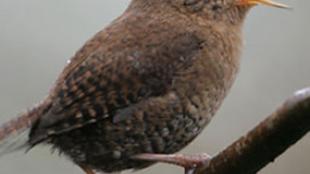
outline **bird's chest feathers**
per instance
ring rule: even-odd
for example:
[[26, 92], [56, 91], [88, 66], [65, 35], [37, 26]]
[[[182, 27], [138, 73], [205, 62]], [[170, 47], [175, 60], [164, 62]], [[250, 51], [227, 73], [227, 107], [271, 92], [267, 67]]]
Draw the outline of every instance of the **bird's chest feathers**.
[[[240, 44], [238, 39], [234, 35], [228, 36], [224, 34], [220, 33], [210, 33], [205, 37], [199, 37], [199, 47], [194, 47], [197, 49], [192, 49], [188, 50], [184, 49], [187, 54], [181, 53], [183, 48], [177, 47], [181, 50], [177, 51], [181, 54], [176, 55], [171, 64], [174, 65], [175, 70], [174, 74], [173, 81], [174, 88], [181, 88], [188, 93], [197, 94], [210, 88], [214, 88], [220, 90], [228, 90], [235, 78], [235, 74], [238, 72], [239, 64], [239, 56]], [[189, 49], [188, 45], [186, 48]]]
[[[188, 64], [178, 71], [173, 78], [172, 88], [177, 92], [178, 96], [186, 101], [190, 101], [186, 105], [188, 112], [199, 115], [212, 116], [219, 107], [232, 85], [239, 68], [239, 58], [241, 43], [238, 35], [232, 34], [227, 35], [226, 33], [218, 32], [211, 32], [205, 35], [198, 35], [200, 42], [199, 50], [197, 50], [189, 57]], [[208, 122], [209, 118], [205, 120]]]

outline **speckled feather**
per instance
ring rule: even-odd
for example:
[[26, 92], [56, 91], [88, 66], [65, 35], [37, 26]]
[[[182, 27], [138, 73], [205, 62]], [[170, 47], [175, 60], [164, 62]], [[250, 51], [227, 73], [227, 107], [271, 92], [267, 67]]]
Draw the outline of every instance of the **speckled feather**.
[[242, 22], [247, 9], [236, 7], [227, 10], [227, 15], [217, 14], [209, 15], [212, 6], [207, 1], [197, 0], [133, 0], [126, 12], [105, 29], [97, 34], [82, 47], [71, 60], [64, 70], [51, 90], [50, 94], [39, 107], [38, 115], [32, 125], [28, 143], [32, 146], [42, 142], [50, 144], [69, 157], [77, 164], [101, 171], [108, 172], [120, 171], [126, 169], [139, 169], [147, 166], [152, 163], [131, 160], [131, 156], [142, 153], [173, 153], [180, 150], [196, 137], [210, 120], [219, 107], [232, 84], [239, 66], [239, 56], [241, 44], [240, 33]]

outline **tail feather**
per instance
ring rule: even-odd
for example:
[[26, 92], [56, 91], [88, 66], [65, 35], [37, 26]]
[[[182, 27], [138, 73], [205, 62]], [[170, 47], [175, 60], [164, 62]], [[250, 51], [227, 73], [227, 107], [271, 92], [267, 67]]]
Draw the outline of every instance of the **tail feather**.
[[27, 130], [12, 134], [8, 136], [3, 140], [1, 140], [0, 145], [0, 156], [2, 156], [9, 153], [23, 149], [29, 147], [28, 143], [28, 137], [30, 128], [27, 129]]
[[29, 142], [29, 133], [33, 124], [38, 118], [40, 114], [39, 113], [40, 106], [38, 106], [16, 118], [4, 124], [0, 127], [0, 156], [19, 150], [30, 146], [28, 142]]

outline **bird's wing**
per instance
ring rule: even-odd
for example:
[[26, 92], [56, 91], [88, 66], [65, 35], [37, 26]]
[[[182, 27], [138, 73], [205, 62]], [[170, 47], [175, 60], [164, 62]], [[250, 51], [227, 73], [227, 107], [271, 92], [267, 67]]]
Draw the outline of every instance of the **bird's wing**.
[[165, 95], [173, 86], [173, 81], [178, 72], [185, 69], [191, 65], [193, 58], [201, 47], [201, 41], [192, 33], [186, 33], [175, 35], [169, 43], [158, 45], [146, 45], [140, 48], [136, 48], [115, 52], [106, 52], [101, 49], [96, 49], [92, 48], [93, 52], [83, 59], [73, 59], [72, 65], [67, 67], [58, 81], [54, 92], [51, 106], [34, 127], [30, 135], [32, 144], [35, 144], [53, 135], [70, 131], [98, 121], [104, 119], [110, 119], [117, 122], [125, 119], [129, 116], [132, 109], [137, 103], [142, 102], [148, 98]]

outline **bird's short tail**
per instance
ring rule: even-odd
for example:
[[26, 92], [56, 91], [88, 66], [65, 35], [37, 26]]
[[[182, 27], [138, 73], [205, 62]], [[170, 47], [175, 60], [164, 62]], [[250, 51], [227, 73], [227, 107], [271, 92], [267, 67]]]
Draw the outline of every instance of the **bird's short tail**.
[[4, 124], [0, 127], [0, 156], [15, 151], [25, 148], [29, 147], [28, 141], [29, 139], [29, 133], [34, 122], [38, 119], [40, 111], [39, 111], [41, 107], [39, 106], [22, 114], [18, 117]]

